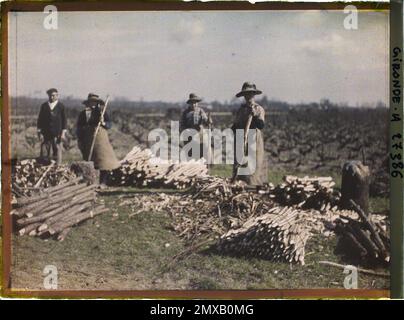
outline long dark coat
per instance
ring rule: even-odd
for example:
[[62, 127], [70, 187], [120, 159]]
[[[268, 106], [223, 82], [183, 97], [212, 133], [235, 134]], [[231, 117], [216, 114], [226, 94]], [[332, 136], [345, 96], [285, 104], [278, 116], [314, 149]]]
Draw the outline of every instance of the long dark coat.
[[58, 101], [53, 110], [50, 109], [48, 102], [43, 103], [40, 108], [40, 110], [37, 121], [37, 128], [40, 129], [45, 138], [48, 137], [52, 138], [57, 137], [59, 138], [63, 130], [67, 128], [67, 123], [64, 105]]

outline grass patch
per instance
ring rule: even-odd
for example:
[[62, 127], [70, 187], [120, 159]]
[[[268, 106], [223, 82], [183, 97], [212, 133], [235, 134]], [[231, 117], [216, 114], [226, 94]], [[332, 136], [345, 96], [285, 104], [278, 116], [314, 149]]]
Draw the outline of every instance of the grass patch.
[[377, 213], [381, 213], [388, 214], [389, 212], [390, 202], [389, 198], [377, 197], [371, 197], [370, 196], [369, 201], [370, 212]]

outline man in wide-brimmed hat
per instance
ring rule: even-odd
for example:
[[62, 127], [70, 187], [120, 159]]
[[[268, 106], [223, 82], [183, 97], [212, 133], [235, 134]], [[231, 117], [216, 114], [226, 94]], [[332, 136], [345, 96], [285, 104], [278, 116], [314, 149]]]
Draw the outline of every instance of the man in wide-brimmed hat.
[[61, 164], [62, 158], [62, 147], [61, 143], [65, 136], [67, 127], [67, 123], [64, 105], [59, 100], [58, 90], [56, 88], [52, 88], [46, 91], [49, 100], [41, 105], [37, 123], [38, 136], [43, 138], [41, 146], [40, 158], [48, 163], [51, 159], [56, 160], [57, 164]]
[[[255, 84], [245, 81], [240, 92], [236, 94], [236, 97], [244, 97], [245, 101], [237, 111], [232, 128], [233, 130], [240, 129], [245, 130], [248, 123], [250, 123], [249, 130], [255, 130], [255, 161], [256, 159], [255, 171], [250, 174], [244, 175], [237, 175], [237, 171], [239, 167], [235, 156], [235, 162], [233, 175], [235, 175], [238, 179], [243, 180], [252, 185], [261, 185], [267, 181], [267, 169], [265, 157], [264, 142], [262, 130], [264, 128], [265, 116], [265, 112], [262, 106], [255, 102], [255, 96], [260, 94], [263, 92], [257, 89]], [[251, 116], [250, 122], [248, 121]]]
[[[102, 109], [105, 104], [95, 93], [90, 93], [85, 101], [82, 101], [86, 108], [79, 115], [77, 123], [77, 130], [78, 144], [84, 160], [90, 160], [94, 162], [94, 167], [100, 170], [100, 183], [104, 185], [107, 181], [109, 172], [120, 167], [120, 164], [110, 143], [107, 130], [111, 128], [111, 122], [107, 113], [104, 113], [102, 120], [101, 117]], [[91, 159], [88, 159], [95, 131], [100, 121], [101, 123], [100, 128], [95, 139], [94, 147]]]
[[203, 126], [208, 124], [208, 118], [204, 110], [199, 107], [199, 102], [201, 102], [203, 98], [198, 97], [195, 93], [191, 93], [187, 102], [187, 108], [183, 111], [180, 122], [180, 130], [189, 129], [196, 129], [198, 132]]
[[[211, 119], [199, 105], [203, 98], [198, 97], [196, 93], [191, 93], [187, 102], [187, 108], [183, 112], [180, 121], [180, 132], [181, 132], [187, 129], [193, 129], [197, 131], [199, 135], [200, 143], [200, 152], [199, 156], [192, 154], [191, 157], [196, 159], [197, 158], [202, 158], [204, 154], [207, 159], [208, 164], [211, 153], [211, 147], [205, 136], [205, 139], [209, 145], [204, 146], [203, 141], [204, 140], [203, 135], [207, 132], [204, 132], [203, 128], [209, 128], [212, 124]], [[184, 146], [192, 140], [191, 136], [188, 141], [184, 143]]]

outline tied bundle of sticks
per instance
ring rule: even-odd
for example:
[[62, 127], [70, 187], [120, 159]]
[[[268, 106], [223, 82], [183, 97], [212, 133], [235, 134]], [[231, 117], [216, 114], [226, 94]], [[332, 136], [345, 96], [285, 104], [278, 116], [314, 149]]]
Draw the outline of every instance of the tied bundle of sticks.
[[269, 210], [267, 214], [247, 220], [240, 228], [230, 230], [220, 238], [217, 247], [219, 251], [234, 255], [244, 255], [263, 258], [275, 261], [282, 261], [292, 263], [299, 263], [304, 265], [305, 249], [305, 245], [311, 234], [310, 229], [306, 224], [300, 214], [301, 209], [290, 207], [275, 207]]
[[88, 185], [85, 183], [81, 183], [79, 177], [67, 183], [44, 189], [39, 193], [33, 196], [18, 198], [11, 213], [15, 218], [15, 223], [18, 229], [18, 235], [42, 236], [44, 237], [49, 236], [56, 237], [59, 241], [63, 241], [71, 228], [81, 222], [94, 217], [108, 210], [102, 205], [96, 203], [96, 185]]
[[17, 161], [12, 167], [12, 175], [13, 193], [17, 196], [28, 196], [41, 188], [55, 186], [61, 183], [67, 182], [76, 177], [76, 175], [66, 166], [57, 166], [53, 160], [49, 165], [44, 166], [35, 159], [24, 159], [26, 160]]
[[360, 262], [366, 262], [372, 264], [384, 264], [390, 261], [390, 242], [388, 226], [386, 221], [381, 219], [376, 219], [378, 215], [366, 215], [364, 211], [352, 200], [349, 201], [352, 207], [360, 218], [356, 219], [344, 216], [337, 220], [335, 224], [335, 232], [340, 235], [339, 242], [340, 247], [349, 248], [348, 255], [350, 255], [354, 258], [359, 258]]
[[334, 191], [333, 187], [335, 183], [331, 177], [305, 177], [301, 178], [288, 175], [284, 177], [284, 182], [273, 189], [270, 193], [270, 197], [281, 204], [290, 206], [295, 205], [302, 208], [310, 208], [318, 210], [322, 212], [337, 208], [340, 196], [340, 193]]
[[183, 189], [192, 185], [198, 180], [208, 176], [208, 169], [203, 159], [199, 160], [192, 160], [175, 163], [154, 157], [150, 149], [142, 149], [136, 146], [129, 152], [121, 162], [120, 172], [112, 183], [117, 185], [136, 186], [163, 187], [167, 187], [179, 189]]

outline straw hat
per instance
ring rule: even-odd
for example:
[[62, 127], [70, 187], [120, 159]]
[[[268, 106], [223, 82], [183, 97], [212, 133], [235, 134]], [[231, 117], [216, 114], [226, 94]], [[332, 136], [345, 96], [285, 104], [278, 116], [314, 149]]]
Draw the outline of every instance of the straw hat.
[[86, 104], [88, 104], [90, 102], [95, 102], [99, 103], [103, 101], [99, 98], [99, 95], [93, 93], [89, 93], [88, 96], [87, 100], [85, 100], [81, 103]]

